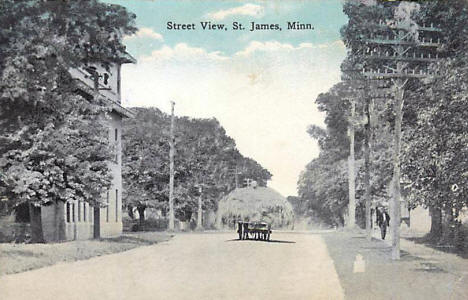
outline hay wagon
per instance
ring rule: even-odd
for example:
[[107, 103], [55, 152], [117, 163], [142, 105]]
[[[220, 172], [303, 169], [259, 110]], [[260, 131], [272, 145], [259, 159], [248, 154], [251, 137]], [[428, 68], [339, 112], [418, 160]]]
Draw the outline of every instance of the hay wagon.
[[261, 240], [270, 241], [270, 237], [272, 232], [271, 228], [271, 224], [266, 222], [246, 222], [238, 221], [238, 229], [237, 231], [239, 235], [239, 240], [248, 239]]

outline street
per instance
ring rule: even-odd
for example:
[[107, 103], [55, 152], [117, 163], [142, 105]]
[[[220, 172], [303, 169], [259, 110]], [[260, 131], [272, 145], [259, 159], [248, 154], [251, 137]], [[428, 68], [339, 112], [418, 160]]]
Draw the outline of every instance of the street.
[[72, 263], [65, 263], [28, 272], [0, 277], [1, 299], [176, 299], [344, 299], [344, 292], [326, 245], [321, 235], [315, 234], [285, 233], [274, 232], [271, 242], [253, 241], [238, 241], [236, 233], [222, 233], [179, 234], [171, 241], [151, 246], [142, 247], [125, 252]]

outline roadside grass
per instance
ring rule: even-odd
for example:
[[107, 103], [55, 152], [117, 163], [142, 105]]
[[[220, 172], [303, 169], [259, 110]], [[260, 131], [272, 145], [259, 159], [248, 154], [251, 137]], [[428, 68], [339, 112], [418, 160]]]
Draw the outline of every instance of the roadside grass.
[[[334, 263], [347, 299], [468, 299], [468, 279], [465, 267], [468, 262], [452, 254], [436, 252], [432, 249], [401, 239], [401, 260], [395, 262], [391, 258], [391, 247], [380, 240], [374, 239], [367, 241], [364, 234], [358, 234], [350, 232], [336, 232], [322, 235]], [[354, 266], [359, 254], [365, 263], [365, 272], [355, 272]]]
[[174, 235], [162, 232], [136, 232], [134, 233], [124, 233], [122, 236], [113, 238], [104, 238], [97, 240], [87, 240], [48, 244], [24, 244], [4, 243], [0, 244], [0, 276], [8, 274], [18, 273], [56, 264], [62, 262], [69, 262], [83, 260], [98, 256], [121, 252], [142, 246], [152, 245], [158, 243], [170, 240]]

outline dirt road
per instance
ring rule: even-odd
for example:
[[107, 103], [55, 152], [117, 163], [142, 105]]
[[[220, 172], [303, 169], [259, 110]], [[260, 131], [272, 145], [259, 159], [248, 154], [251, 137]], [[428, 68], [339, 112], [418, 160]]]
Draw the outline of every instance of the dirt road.
[[117, 254], [94, 258], [89, 260], [57, 265], [29, 272], [0, 277], [0, 299], [8, 299], [138, 299], [343, 299], [344, 295], [332, 260], [321, 236], [310, 234], [274, 233], [272, 242], [233, 240], [236, 233], [207, 233], [203, 234], [179, 234], [169, 242], [140, 248]]

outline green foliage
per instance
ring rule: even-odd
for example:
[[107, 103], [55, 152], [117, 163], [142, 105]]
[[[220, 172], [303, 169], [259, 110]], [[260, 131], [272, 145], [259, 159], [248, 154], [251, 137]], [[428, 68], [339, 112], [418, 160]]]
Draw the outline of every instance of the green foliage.
[[440, 26], [444, 30], [445, 44], [443, 48], [446, 58], [431, 67], [438, 72], [438, 76], [431, 78], [413, 87], [412, 92], [408, 94], [407, 109], [405, 113], [410, 117], [406, 117], [405, 143], [402, 149], [403, 161], [402, 165], [407, 181], [407, 194], [413, 205], [421, 205], [444, 210], [448, 213], [457, 215], [461, 208], [467, 205], [467, 191], [466, 187], [468, 170], [467, 158], [467, 119], [468, 115], [466, 110], [468, 90], [467, 56], [468, 44], [465, 37], [468, 33], [468, 3], [464, 1], [453, 0], [454, 1], [428, 3], [423, 6], [421, 17]]
[[[198, 198], [200, 194], [200, 187], [203, 201], [203, 209], [216, 209], [218, 199], [235, 188], [235, 170], [238, 165], [239, 177], [243, 176], [255, 179], [264, 185], [271, 177], [270, 173], [253, 160], [242, 156], [236, 148], [234, 140], [226, 135], [225, 130], [216, 119], [196, 119], [185, 117], [177, 117], [175, 121], [175, 186], [174, 190], [175, 200], [175, 215], [181, 221], [190, 220], [191, 216], [197, 209]], [[123, 135], [123, 178], [126, 189], [123, 202], [130, 206], [152, 207], [162, 210], [164, 215], [168, 210], [169, 166], [169, 145], [170, 117], [157, 109], [149, 108], [133, 108], [137, 113], [137, 117], [125, 121]]]
[[[317, 139], [321, 151], [319, 157], [309, 163], [299, 177], [298, 186], [298, 193], [302, 203], [302, 214], [319, 218], [328, 225], [343, 225], [348, 201], [348, 179], [347, 175], [349, 148], [348, 125], [352, 122], [355, 127], [355, 139], [357, 156], [360, 157], [361, 145], [363, 138], [363, 103], [356, 102], [356, 117], [352, 119], [350, 113], [351, 105], [348, 98], [358, 91], [348, 82], [341, 82], [332, 87], [329, 92], [320, 94], [316, 100], [319, 110], [326, 113], [325, 121], [326, 129], [311, 125], [308, 131], [312, 138]], [[357, 161], [355, 169], [359, 180], [362, 176], [361, 162]], [[358, 181], [357, 190], [357, 196], [362, 195], [362, 188]]]
[[94, 1], [45, 1], [5, 0], [0, 3], [0, 163], [0, 186], [3, 194], [16, 203], [27, 201], [36, 205], [54, 201], [62, 201], [73, 199], [95, 203], [99, 202], [102, 194], [110, 184], [111, 178], [108, 162], [113, 154], [108, 141], [108, 130], [105, 124], [109, 107], [98, 97], [78, 93], [77, 83], [72, 79], [69, 70], [76, 67], [98, 62], [107, 65], [118, 60], [124, 55], [125, 48], [121, 41], [122, 34], [129, 34], [136, 31], [132, 24], [135, 17], [119, 6], [112, 6]]
[[[468, 128], [466, 107], [468, 99], [467, 63], [468, 43], [468, 2], [461, 0], [420, 2], [418, 9], [412, 10], [411, 21], [407, 24], [410, 29], [416, 24], [433, 25], [442, 29], [441, 41], [445, 44], [435, 50], [443, 59], [428, 67], [436, 76], [422, 80], [410, 80], [407, 85], [403, 112], [401, 161], [402, 173], [401, 180], [404, 198], [410, 201], [410, 206], [422, 205], [430, 208], [437, 217], [442, 212], [444, 230], [436, 228], [435, 233], [449, 232], [461, 209], [467, 206], [468, 165], [467, 160], [467, 133]], [[347, 179], [339, 174], [347, 168], [345, 162], [349, 146], [345, 134], [349, 124], [347, 96], [354, 94], [356, 101], [356, 115], [362, 115], [364, 103], [372, 101], [365, 94], [372, 88], [370, 82], [364, 80], [358, 73], [364, 68], [382, 68], [378, 60], [369, 60], [354, 51], [363, 45], [361, 39], [377, 32], [371, 24], [381, 21], [392, 25], [398, 17], [402, 22], [401, 10], [396, 9], [400, 2], [378, 1], [345, 1], [344, 10], [350, 21], [341, 31], [343, 40], [350, 51], [342, 66], [345, 82], [339, 83], [327, 93], [321, 94], [316, 101], [322, 111], [326, 112], [326, 129], [311, 127], [309, 133], [318, 140], [321, 150], [320, 156], [309, 164], [299, 180], [299, 194], [302, 201], [308, 204], [309, 208], [328, 218], [329, 222], [339, 218], [347, 200]], [[370, 121], [371, 131], [371, 195], [373, 201], [388, 200], [391, 196], [393, 130], [395, 119], [393, 113], [393, 101], [374, 100], [374, 114]], [[363, 157], [359, 147], [363, 137], [362, 128], [357, 127], [356, 136], [356, 157]], [[363, 173], [358, 171], [356, 197], [362, 197]], [[425, 68], [420, 62], [413, 62], [412, 67]], [[356, 86], [361, 86], [363, 94], [359, 95]]]

